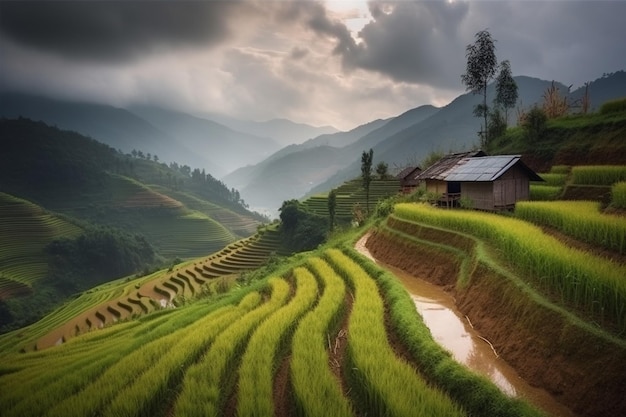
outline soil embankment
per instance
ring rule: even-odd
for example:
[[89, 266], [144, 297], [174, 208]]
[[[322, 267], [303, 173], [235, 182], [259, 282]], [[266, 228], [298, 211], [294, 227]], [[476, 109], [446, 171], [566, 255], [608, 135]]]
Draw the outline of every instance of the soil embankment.
[[[626, 415], [626, 397], [623, 392], [626, 382], [626, 351], [624, 345], [599, 337], [562, 316], [556, 311], [538, 303], [528, 293], [478, 261], [470, 275], [468, 284], [462, 287], [456, 284], [461, 261], [451, 253], [437, 249], [432, 246], [408, 241], [389, 231], [374, 231], [365, 245], [375, 257], [388, 264], [438, 285], [444, 286], [455, 298], [460, 311], [469, 317], [474, 327], [491, 342], [502, 358], [517, 370], [520, 375], [532, 385], [545, 389], [558, 401], [570, 407], [578, 416]], [[471, 257], [471, 248], [465, 246], [464, 251]]]

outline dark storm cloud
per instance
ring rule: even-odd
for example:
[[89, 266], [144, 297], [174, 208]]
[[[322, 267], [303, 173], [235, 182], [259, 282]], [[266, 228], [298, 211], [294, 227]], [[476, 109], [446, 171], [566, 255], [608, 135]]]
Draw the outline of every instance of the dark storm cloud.
[[[343, 66], [347, 71], [359, 68], [380, 73], [396, 81], [447, 87], [451, 86], [455, 81], [458, 85], [458, 79], [451, 81], [452, 66], [464, 53], [458, 38], [458, 28], [469, 9], [469, 3], [451, 3], [439, 1], [425, 2], [370, 2], [370, 12], [374, 20], [365, 26], [359, 34], [359, 42], [354, 40], [346, 26], [342, 23], [331, 19], [322, 7], [309, 9], [308, 26], [319, 34], [336, 38], [337, 44], [334, 53], [341, 56]], [[454, 68], [456, 74], [459, 68]]]
[[3, 1], [0, 5], [0, 34], [23, 46], [75, 59], [102, 61], [122, 61], [170, 48], [207, 45], [216, 43], [229, 36], [231, 28], [227, 24], [243, 3], [234, 1], [44, 1]]

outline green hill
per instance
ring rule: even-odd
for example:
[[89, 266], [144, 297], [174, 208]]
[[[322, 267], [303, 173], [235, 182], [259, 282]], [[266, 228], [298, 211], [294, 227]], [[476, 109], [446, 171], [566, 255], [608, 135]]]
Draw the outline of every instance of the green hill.
[[579, 165], [620, 165], [626, 161], [626, 111], [598, 112], [585, 115], [572, 115], [549, 120], [539, 139], [535, 141], [528, 140], [527, 135], [523, 127], [516, 127], [508, 129], [505, 135], [495, 140], [487, 146], [486, 152], [492, 154], [522, 154], [524, 159], [531, 167], [540, 172], [546, 172], [553, 166], [564, 165], [568, 166]]
[[45, 256], [45, 247], [55, 239], [76, 237], [83, 232], [82, 228], [25, 200], [0, 192], [0, 246], [0, 300], [31, 293], [33, 285], [46, 276], [48, 267]]
[[[148, 272], [156, 266], [178, 259], [194, 258], [216, 252], [235, 241], [254, 234], [263, 217], [247, 210], [237, 191], [199, 170], [185, 165], [159, 163], [157, 159], [142, 154], [124, 155], [106, 145], [73, 132], [65, 131], [25, 119], [7, 120], [0, 121], [0, 182], [2, 186], [2, 212], [0, 218], [0, 255], [1, 327], [5, 329], [31, 322], [49, 311], [74, 292], [104, 281], [120, 277], [119, 271], [125, 274]], [[112, 259], [110, 265], [124, 264], [117, 269], [96, 267], [72, 254], [79, 239], [89, 239], [91, 245], [101, 251], [104, 245], [123, 245], [110, 252], [140, 257], [123, 261]], [[142, 253], [140, 246], [135, 247], [135, 239], [145, 239], [139, 245], [149, 245], [155, 254]]]

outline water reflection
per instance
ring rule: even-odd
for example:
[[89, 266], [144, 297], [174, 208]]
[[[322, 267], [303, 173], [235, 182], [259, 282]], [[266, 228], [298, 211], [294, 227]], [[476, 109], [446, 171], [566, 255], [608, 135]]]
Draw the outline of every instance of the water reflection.
[[356, 248], [363, 255], [368, 257], [395, 275], [403, 284], [411, 296], [420, 314], [435, 340], [453, 355], [458, 362], [487, 377], [504, 392], [509, 395], [522, 397], [551, 416], [568, 417], [576, 416], [569, 409], [558, 402], [545, 391], [531, 386], [518, 375], [516, 371], [498, 356], [486, 339], [482, 338], [473, 328], [468, 319], [456, 307], [453, 297], [440, 287], [406, 273], [400, 269], [376, 260], [365, 246], [367, 234], [357, 243]]

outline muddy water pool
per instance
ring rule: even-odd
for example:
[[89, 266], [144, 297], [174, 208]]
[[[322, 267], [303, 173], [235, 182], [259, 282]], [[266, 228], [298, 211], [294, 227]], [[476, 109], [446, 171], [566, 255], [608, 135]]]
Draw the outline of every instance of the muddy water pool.
[[414, 301], [417, 310], [430, 330], [433, 337], [438, 343], [451, 353], [456, 360], [474, 371], [487, 377], [504, 392], [508, 395], [522, 397], [551, 416], [566, 417], [576, 416], [569, 409], [557, 401], [545, 390], [533, 387], [520, 377], [514, 369], [498, 356], [497, 351], [491, 346], [490, 342], [475, 331], [471, 324], [471, 319], [462, 314], [456, 307], [453, 297], [441, 288], [392, 266], [375, 259], [365, 246], [367, 235], [355, 245], [358, 251], [395, 275], [402, 283]]

